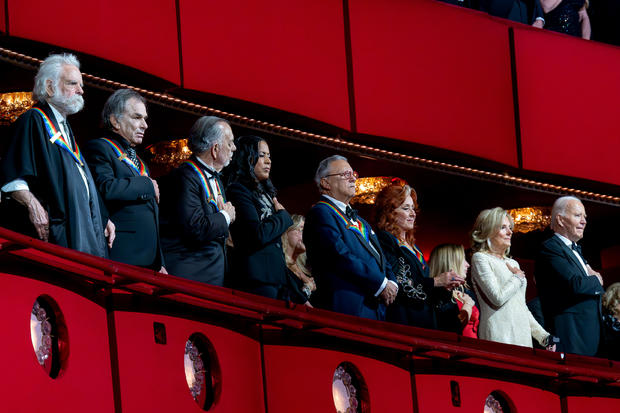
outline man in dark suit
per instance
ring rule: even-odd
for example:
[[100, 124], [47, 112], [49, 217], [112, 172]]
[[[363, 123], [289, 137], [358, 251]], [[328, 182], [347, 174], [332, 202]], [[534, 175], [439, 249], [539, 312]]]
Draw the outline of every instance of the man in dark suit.
[[313, 206], [306, 218], [303, 237], [307, 250], [308, 262], [317, 281], [317, 305], [334, 311], [377, 320], [385, 320], [385, 306], [393, 302], [398, 291], [398, 286], [386, 260], [374, 232], [365, 220], [357, 216], [348, 204], [355, 194], [355, 184], [358, 174], [352, 170], [346, 158], [335, 155], [321, 161], [315, 175], [315, 181], [322, 195], [319, 202]]
[[554, 204], [552, 210], [551, 225], [554, 235], [543, 243], [536, 262], [535, 277], [545, 321], [545, 328], [561, 340], [557, 351], [593, 356], [598, 353], [601, 331], [601, 297], [604, 292], [602, 276], [588, 265], [581, 253], [581, 247], [576, 243], [582, 238], [586, 224], [586, 211], [580, 200], [574, 197], [560, 197]]
[[508, 19], [517, 22], [530, 25], [539, 28], [543, 28], [545, 22], [543, 16], [543, 9], [540, 0], [479, 0], [480, 10], [488, 13], [491, 15]]
[[202, 116], [192, 127], [187, 144], [194, 155], [173, 171], [162, 183], [161, 225], [162, 229], [162, 241], [167, 267], [171, 274], [214, 285], [222, 286], [227, 268], [225, 246], [229, 233], [229, 225], [235, 220], [235, 208], [230, 202], [226, 202], [222, 183], [218, 174], [230, 161], [235, 148], [233, 134], [229, 124], [225, 120], [211, 116]]
[[142, 143], [147, 126], [147, 113], [144, 98], [135, 91], [128, 89], [120, 89], [113, 93], [105, 103], [102, 113], [103, 124], [107, 131], [105, 137], [90, 141], [86, 147], [85, 154], [93, 173], [97, 187], [116, 226], [117, 239], [110, 252], [110, 258], [118, 261], [151, 269], [165, 273], [159, 239], [158, 211], [159, 191], [157, 182], [150, 177], [146, 164], [137, 156], [135, 148]]
[[38, 102], [36, 106], [22, 115], [17, 122], [14, 135], [2, 160], [0, 183], [3, 192], [9, 195], [8, 202], [2, 202], [3, 211], [1, 215], [5, 226], [55, 244], [106, 258], [114, 239], [114, 225], [109, 221], [87, 165], [81, 153], [66, 117], [80, 111], [83, 107], [83, 83], [77, 58], [71, 54], [51, 55], [43, 61], [35, 78], [33, 96]]

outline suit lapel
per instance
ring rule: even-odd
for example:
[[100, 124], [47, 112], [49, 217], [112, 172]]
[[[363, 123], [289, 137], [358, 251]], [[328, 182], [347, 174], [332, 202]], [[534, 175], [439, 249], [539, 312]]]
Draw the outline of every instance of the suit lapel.
[[[327, 202], [334, 208], [341, 212], [341, 214], [344, 219], [345, 223], [342, 224], [345, 226], [345, 231], [352, 232], [356, 236], [360, 243], [375, 259], [381, 268], [383, 268], [383, 258], [380, 252], [381, 251], [378, 240], [368, 224], [360, 218], [358, 219], [362, 222], [367, 226], [369, 234], [369, 240], [367, 241], [357, 230], [352, 230], [348, 227], [352, 226], [351, 222], [341, 210], [332, 202], [326, 197], [322, 197], [321, 200]], [[373, 243], [372, 247], [370, 243]]]
[[570, 248], [560, 239], [556, 236], [554, 235], [553, 237], [557, 245], [569, 260], [571, 260], [581, 271], [584, 276], [588, 276], [589, 275], [585, 272], [583, 267], [573, 252], [571, 248]]

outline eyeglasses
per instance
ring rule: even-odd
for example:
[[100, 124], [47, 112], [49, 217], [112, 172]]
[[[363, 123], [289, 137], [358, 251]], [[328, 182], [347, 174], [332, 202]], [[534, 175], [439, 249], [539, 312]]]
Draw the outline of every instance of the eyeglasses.
[[353, 177], [354, 179], [358, 179], [359, 175], [356, 171], [349, 170], [344, 172], [331, 174], [326, 175], [322, 178], [332, 177], [330, 176], [339, 176], [344, 179], [350, 179]]

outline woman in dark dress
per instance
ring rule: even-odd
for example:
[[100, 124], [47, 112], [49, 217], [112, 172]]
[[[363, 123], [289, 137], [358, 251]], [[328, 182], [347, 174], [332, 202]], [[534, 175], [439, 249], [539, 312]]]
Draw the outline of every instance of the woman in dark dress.
[[620, 360], [620, 283], [617, 282], [610, 285], [606, 290], [602, 298], [604, 334], [605, 340], [602, 355], [613, 360]]
[[232, 276], [229, 284], [233, 287], [267, 297], [305, 303], [307, 299], [290, 277], [287, 270], [280, 238], [293, 223], [290, 215], [278, 201], [276, 197], [276, 191], [269, 178], [272, 164], [268, 145], [264, 139], [254, 136], [245, 136], [238, 139], [236, 145], [237, 149], [231, 163], [225, 170], [227, 184], [226, 193], [229, 201], [235, 206], [236, 218], [229, 228], [234, 246], [231, 258]]
[[550, 30], [571, 35], [589, 40], [591, 35], [591, 29], [589, 17], [587, 12], [588, 0], [542, 0], [542, 6], [545, 13], [545, 23], [544, 28]]
[[407, 185], [393, 184], [383, 189], [377, 196], [375, 204], [376, 209], [377, 235], [384, 253], [391, 266], [399, 285], [398, 295], [394, 303], [387, 308], [386, 320], [397, 323], [426, 328], [437, 328], [436, 319], [431, 300], [431, 295], [434, 287], [454, 288], [464, 282], [464, 279], [453, 271], [446, 272], [434, 278], [429, 278], [429, 268], [420, 249], [415, 245], [414, 230], [417, 197], [415, 191]]

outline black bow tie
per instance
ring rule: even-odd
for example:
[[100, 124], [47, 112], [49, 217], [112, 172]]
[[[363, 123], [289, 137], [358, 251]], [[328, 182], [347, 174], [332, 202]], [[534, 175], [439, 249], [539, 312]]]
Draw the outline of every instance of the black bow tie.
[[345, 210], [345, 213], [348, 219], [352, 221], [356, 221], [358, 220], [358, 216], [357, 211], [349, 206], [347, 206]]
[[571, 246], [571, 248], [575, 251], [581, 256], [582, 254], [582, 250], [581, 246], [574, 242], [573, 242]]

